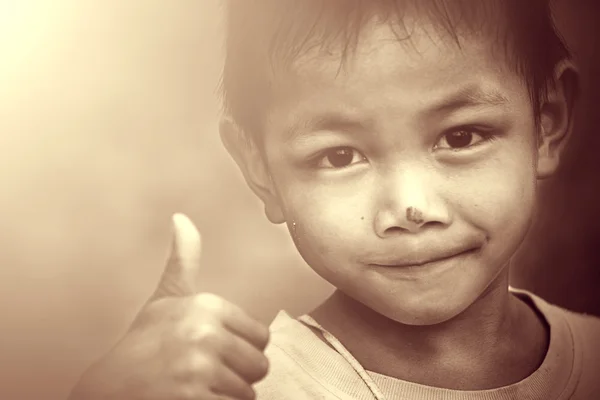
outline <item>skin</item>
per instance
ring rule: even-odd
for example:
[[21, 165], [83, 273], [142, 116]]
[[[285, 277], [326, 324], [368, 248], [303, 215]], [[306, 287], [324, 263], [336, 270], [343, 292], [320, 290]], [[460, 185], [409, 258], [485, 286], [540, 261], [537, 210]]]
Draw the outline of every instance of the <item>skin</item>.
[[268, 328], [252, 318], [245, 311], [215, 295], [207, 293], [198, 293], [196, 286], [200, 265], [200, 235], [191, 221], [181, 213], [173, 216], [174, 234], [171, 251], [162, 276], [155, 291], [143, 307], [123, 338], [106, 354], [85, 371], [69, 395], [69, 400], [225, 400], [229, 399], [250, 400], [256, 398], [252, 385], [267, 375], [268, 361], [263, 353], [269, 338]]
[[287, 223], [299, 253], [316, 272], [338, 289], [312, 316], [339, 339], [367, 370], [427, 385], [466, 390], [480, 390], [512, 384], [531, 374], [542, 363], [548, 344], [548, 329], [533, 309], [508, 292], [508, 264], [529, 229], [536, 198], [536, 181], [550, 176], [558, 166], [560, 154], [570, 131], [575, 72], [568, 62], [558, 63], [548, 99], [542, 106], [540, 129], [536, 129], [532, 107], [523, 80], [490, 51], [490, 43], [482, 37], [464, 37], [460, 51], [443, 36], [416, 26], [410, 44], [399, 43], [388, 27], [373, 24], [363, 37], [355, 53], [340, 70], [340, 54], [304, 53], [291, 67], [272, 74], [260, 146], [246, 142], [234, 124], [224, 121], [221, 127], [222, 140], [241, 169], [250, 187], [264, 201], [266, 214], [273, 223]]

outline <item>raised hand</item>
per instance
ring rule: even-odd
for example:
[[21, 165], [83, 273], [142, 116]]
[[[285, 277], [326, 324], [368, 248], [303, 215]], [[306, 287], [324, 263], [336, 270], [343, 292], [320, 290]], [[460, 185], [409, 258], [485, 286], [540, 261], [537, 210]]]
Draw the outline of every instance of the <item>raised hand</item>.
[[177, 214], [173, 216], [174, 233], [171, 252], [163, 274], [156, 290], [139, 313], [126, 334], [114, 348], [85, 372], [71, 393], [69, 400], [168, 400], [255, 399], [252, 385], [266, 375], [269, 363], [263, 353], [269, 337], [269, 329], [253, 319], [238, 307], [215, 295], [196, 292], [196, 283], [200, 265], [201, 242], [199, 233], [192, 222], [184, 214]]

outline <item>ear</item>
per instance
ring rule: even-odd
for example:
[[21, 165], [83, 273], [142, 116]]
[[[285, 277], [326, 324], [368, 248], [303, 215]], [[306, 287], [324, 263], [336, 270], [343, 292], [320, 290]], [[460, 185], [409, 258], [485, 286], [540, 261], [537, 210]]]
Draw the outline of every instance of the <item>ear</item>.
[[264, 204], [266, 217], [273, 223], [277, 224], [285, 222], [285, 217], [263, 155], [254, 140], [247, 138], [241, 130], [234, 122], [226, 118], [222, 118], [220, 125], [220, 133], [221, 139], [225, 147], [237, 164], [241, 171], [248, 185], [255, 194], [261, 199]]
[[544, 179], [552, 175], [558, 168], [561, 155], [567, 143], [572, 131], [574, 106], [579, 90], [579, 73], [571, 61], [565, 60], [556, 65], [553, 82], [549, 85], [547, 99], [542, 105], [541, 110], [540, 129], [538, 142], [537, 173], [538, 179]]

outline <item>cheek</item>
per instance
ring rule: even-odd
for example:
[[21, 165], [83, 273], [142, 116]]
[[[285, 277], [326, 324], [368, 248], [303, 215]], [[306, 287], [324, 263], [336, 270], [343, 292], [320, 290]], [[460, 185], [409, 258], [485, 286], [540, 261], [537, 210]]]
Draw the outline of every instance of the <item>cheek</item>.
[[304, 184], [300, 181], [288, 179], [286, 187], [281, 188], [280, 195], [287, 220], [296, 222], [292, 228], [292, 235], [299, 250], [305, 258], [349, 257], [365, 239], [365, 232], [369, 232], [370, 226], [368, 212], [370, 208], [369, 184], [365, 181], [360, 184], [362, 190], [358, 190], [342, 185], [320, 185], [313, 182]]
[[504, 153], [492, 158], [475, 170], [469, 172], [464, 178], [462, 184], [467, 189], [462, 192], [461, 199], [454, 202], [455, 206], [474, 224], [481, 227], [492, 235], [496, 236], [505, 234], [514, 235], [527, 228], [529, 224], [535, 199], [536, 184], [533, 153], [527, 142], [506, 149]]

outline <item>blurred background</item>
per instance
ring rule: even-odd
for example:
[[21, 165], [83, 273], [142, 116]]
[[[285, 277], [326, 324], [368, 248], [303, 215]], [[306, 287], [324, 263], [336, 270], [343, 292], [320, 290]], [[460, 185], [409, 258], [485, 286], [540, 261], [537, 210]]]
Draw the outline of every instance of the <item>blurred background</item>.
[[[220, 144], [216, 127], [220, 109], [217, 89], [222, 59], [222, 20], [219, 0], [104, 0], [0, 0], [0, 265], [0, 399], [64, 399], [82, 370], [117, 341], [153, 290], [162, 271], [169, 244], [171, 213], [183, 211], [195, 221], [203, 236], [203, 272], [201, 288], [240, 304], [266, 323], [282, 308], [296, 314], [309, 310], [331, 291], [298, 257], [284, 227], [269, 225], [261, 206], [243, 182], [240, 174]], [[600, 282], [599, 170], [600, 127], [600, 64], [598, 20], [600, 3], [592, 0], [558, 0], [555, 8], [558, 23], [581, 64], [584, 88], [574, 139], [557, 180], [544, 184], [539, 216], [526, 246], [514, 262], [514, 284], [531, 290], [564, 307], [600, 315], [600, 298], [596, 291]]]

